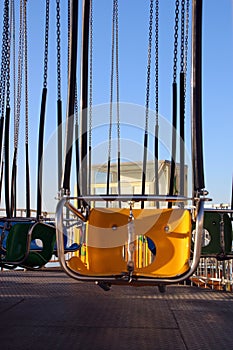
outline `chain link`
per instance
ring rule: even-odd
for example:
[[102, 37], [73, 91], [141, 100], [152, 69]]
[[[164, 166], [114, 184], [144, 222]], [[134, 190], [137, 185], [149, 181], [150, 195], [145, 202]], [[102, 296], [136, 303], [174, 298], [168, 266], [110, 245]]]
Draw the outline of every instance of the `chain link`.
[[60, 0], [56, 0], [56, 23], [57, 31], [56, 29], [57, 39], [57, 99], [60, 100], [61, 100], [61, 44], [60, 21]]
[[23, 0], [20, 0], [20, 13], [19, 34], [19, 38], [18, 59], [18, 69], [17, 74], [18, 72], [17, 81], [17, 93], [16, 108], [14, 122], [14, 146], [16, 150], [18, 147], [19, 125], [20, 123], [21, 97], [22, 87], [22, 80], [23, 60], [24, 40], [23, 33], [24, 21]]
[[74, 108], [75, 122], [77, 126], [79, 124], [78, 115], [78, 93], [77, 82], [75, 85], [75, 97]]
[[184, 73], [184, 60], [185, 52], [184, 54], [185, 46], [184, 48], [185, 40], [185, 0], [182, 0], [181, 5], [181, 42], [180, 51], [181, 49], [180, 56], [180, 61], [181, 73]]
[[[118, 160], [119, 162], [120, 148], [120, 119], [119, 96], [119, 45], [118, 41], [119, 37], [118, 18], [118, 0], [113, 0], [112, 24], [112, 37], [111, 60], [111, 67], [110, 90], [110, 103], [109, 126], [109, 133], [108, 156], [108, 163], [107, 186], [107, 193], [109, 189], [109, 180], [110, 166], [112, 146], [112, 135], [113, 113], [113, 97], [114, 75], [114, 69], [115, 67], [116, 81], [116, 95], [117, 117], [117, 137], [118, 143], [117, 141], [118, 153]], [[118, 190], [120, 195], [120, 183], [118, 183]], [[120, 176], [119, 172], [117, 176]]]
[[0, 100], [1, 116], [5, 115], [4, 114], [5, 106], [6, 81], [6, 60], [7, 40], [8, 35], [7, 31], [7, 27], [9, 6], [9, 2], [5, 0], [4, 7], [3, 25], [2, 38], [2, 44], [1, 63], [1, 69], [0, 88]]
[[94, 1], [90, 0], [90, 18], [89, 29], [90, 27], [89, 33], [90, 37], [89, 38], [89, 147], [91, 147], [92, 143], [92, 115], [93, 95], [93, 2]]
[[44, 76], [43, 87], [46, 88], [47, 86], [47, 81], [48, 63], [48, 44], [49, 26], [49, 7], [50, 1], [48, 0], [46, 0], [46, 17], [45, 34], [45, 40], [44, 57]]
[[175, 17], [175, 22], [174, 31], [175, 29], [174, 36], [174, 53], [173, 70], [173, 83], [176, 83], [177, 75], [177, 64], [178, 46], [178, 36], [179, 18], [179, 0], [176, 0]]
[[186, 21], [185, 26], [186, 27], [185, 32], [185, 36], [184, 53], [184, 65], [185, 83], [185, 89], [186, 87], [186, 81], [187, 67], [188, 51], [188, 47], [189, 29], [189, 0], [186, 0], [185, 21]]
[[158, 125], [159, 109], [159, 0], [156, 0], [155, 13], [155, 103], [156, 121], [156, 125]]
[[147, 71], [147, 75], [146, 94], [146, 102], [145, 106], [146, 110], [145, 123], [145, 131], [146, 133], [148, 132], [148, 128], [149, 110], [150, 90], [150, 85], [151, 67], [151, 59], [152, 41], [153, 22], [153, 4], [154, 0], [150, 0], [150, 12], [149, 27], [149, 31], [148, 50], [148, 56]]
[[10, 30], [12, 38], [11, 39], [11, 43], [13, 59], [13, 92], [14, 110], [14, 114], [15, 116], [17, 106], [16, 105], [16, 52], [15, 33], [15, 4], [14, 0], [11, 0], [10, 5]]
[[6, 36], [5, 47], [6, 59], [5, 57], [6, 69], [6, 107], [9, 108], [10, 106], [10, 32], [9, 13], [9, 0], [7, 0], [6, 3], [6, 9], [5, 18], [6, 24], [5, 28], [6, 30], [5, 34]]
[[67, 37], [68, 42], [67, 43], [67, 54], [68, 52], [67, 59], [67, 63], [68, 61], [67, 68], [67, 79], [69, 79], [69, 66], [70, 50], [70, 33], [71, 29], [70, 16], [70, 0], [68, 0], [68, 7], [67, 12], [68, 16], [67, 17], [67, 26], [68, 30]]
[[112, 160], [111, 159], [112, 143], [112, 131], [113, 111], [113, 91], [114, 71], [114, 61], [115, 41], [115, 31], [116, 15], [115, 0], [113, 0], [113, 4], [112, 23], [112, 39], [111, 58], [111, 69], [110, 88], [110, 106], [109, 125], [109, 137], [108, 156], [108, 161]]
[[117, 110], [117, 131], [118, 149], [118, 155], [120, 152], [120, 109], [119, 102], [120, 98], [119, 93], [119, 37], [118, 18], [118, 0], [115, 0], [115, 17], [116, 35], [116, 92]]
[[184, 110], [186, 107], [186, 99], [187, 81], [187, 68], [188, 50], [188, 46], [189, 28], [189, 0], [186, 0], [185, 17], [185, 31], [184, 48]]
[[29, 134], [28, 127], [29, 121], [29, 119], [28, 114], [29, 116], [28, 109], [28, 54], [27, 35], [27, 0], [24, 0], [24, 56], [25, 82], [25, 144], [28, 144]]

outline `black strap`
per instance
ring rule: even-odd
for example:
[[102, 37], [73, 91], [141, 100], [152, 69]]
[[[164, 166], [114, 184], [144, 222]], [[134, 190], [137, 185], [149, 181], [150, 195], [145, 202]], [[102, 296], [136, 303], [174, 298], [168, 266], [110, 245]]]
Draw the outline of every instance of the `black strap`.
[[[233, 210], [233, 176], [232, 178], [232, 186], [231, 199], [231, 210]], [[233, 213], [231, 213], [231, 220], [233, 220]]]
[[[169, 196], [172, 196], [174, 193], [174, 183], [175, 177], [176, 157], [176, 144], [177, 140], [176, 136], [177, 126], [177, 84], [175, 81], [172, 86], [172, 90], [173, 102], [172, 104], [173, 108], [172, 129], [172, 140], [171, 159], [171, 164], [170, 177], [169, 192]], [[172, 206], [172, 202], [169, 202], [168, 204], [168, 208], [171, 208]]]
[[37, 170], [38, 174], [37, 179], [37, 219], [39, 219], [41, 215], [42, 211], [42, 196], [43, 174], [43, 159], [42, 161], [43, 154], [43, 150], [44, 142], [43, 144], [44, 137], [45, 115], [46, 108], [47, 90], [47, 82], [48, 60], [48, 45], [49, 23], [49, 0], [46, 0], [46, 11], [45, 32], [44, 55], [44, 77], [42, 95], [41, 101], [40, 120], [39, 130], [38, 153], [38, 161]]
[[29, 161], [29, 150], [28, 143], [26, 143], [25, 146], [25, 154], [26, 176], [26, 217], [30, 217], [31, 215], [30, 198], [30, 178]]
[[29, 145], [28, 141], [29, 137], [29, 133], [28, 120], [29, 120], [28, 113], [28, 62], [27, 55], [28, 57], [27, 50], [27, 1], [25, 1], [24, 4], [24, 53], [25, 79], [25, 165], [26, 187], [26, 217], [30, 217], [31, 216], [30, 195], [30, 178], [29, 157]]
[[61, 23], [60, 22], [60, 0], [56, 0], [56, 21], [57, 43], [57, 146], [58, 168], [58, 189], [59, 191], [61, 185], [62, 171], [62, 109], [61, 88], [61, 46], [60, 27]]
[[[155, 79], [155, 114], [156, 112], [155, 119], [155, 125], [154, 146], [154, 162], [155, 180], [155, 184], [154, 189], [155, 195], [159, 195], [159, 160], [158, 162], [159, 156], [159, 0], [156, 0], [155, 13]], [[156, 203], [156, 207], [159, 208], [159, 203], [158, 200]]]
[[43, 163], [42, 159], [43, 155], [43, 143], [44, 135], [45, 115], [46, 104], [47, 92], [47, 88], [43, 88], [42, 93], [41, 106], [40, 119], [39, 132], [38, 151], [38, 155], [37, 176], [37, 218], [38, 220], [41, 215], [42, 211], [42, 187], [43, 183], [42, 179], [43, 169]]
[[6, 214], [7, 218], [10, 218], [11, 216], [10, 204], [9, 193], [9, 142], [10, 122], [10, 107], [7, 107], [6, 109], [5, 122], [5, 198]]
[[[110, 91], [110, 107], [109, 116], [110, 114], [109, 123], [109, 130], [108, 151], [107, 174], [107, 180], [106, 191], [108, 196], [109, 194], [110, 185], [111, 163], [112, 140], [113, 118], [113, 94], [114, 74], [115, 72], [116, 80], [116, 85], [117, 117], [117, 136], [118, 140], [117, 163], [117, 172], [118, 192], [119, 195], [121, 191], [120, 180], [120, 156], [121, 158], [120, 151], [120, 120], [119, 97], [119, 49], [118, 40], [119, 36], [118, 29], [118, 0], [113, 0], [112, 23], [112, 32], [111, 55], [111, 68]], [[118, 206], [121, 206], [120, 202]], [[108, 203], [105, 204], [108, 206]]]
[[12, 167], [11, 185], [11, 217], [16, 217], [16, 208], [17, 202], [16, 197], [17, 191], [16, 193], [16, 188], [17, 170], [17, 153], [18, 149], [16, 148], [14, 148], [13, 162]]
[[[148, 126], [149, 116], [150, 94], [150, 88], [151, 66], [151, 60], [152, 40], [153, 18], [153, 0], [151, 0], [150, 3], [149, 30], [148, 47], [148, 52], [147, 73], [146, 93], [145, 114], [145, 123], [144, 140], [143, 159], [142, 178], [142, 182], [141, 195], [145, 195], [146, 173], [147, 159], [148, 137]], [[142, 201], [141, 203], [141, 207], [143, 210], [144, 206], [144, 201]]]
[[[174, 47], [173, 68], [173, 72], [172, 95], [172, 138], [171, 161], [170, 179], [169, 190], [169, 194], [171, 197], [174, 193], [175, 176], [176, 158], [176, 149], [177, 139], [176, 135], [177, 129], [177, 65], [178, 45], [178, 41], [179, 19], [179, 0], [176, 0], [175, 13], [174, 39]], [[172, 208], [172, 202], [168, 202], [168, 208]]]
[[195, 54], [193, 58], [192, 77], [192, 138], [193, 160], [193, 192], [200, 191], [205, 187], [204, 173], [203, 154], [202, 120], [202, 0], [194, 0], [193, 5], [193, 38], [192, 43], [193, 47], [192, 49]]
[[70, 7], [71, 12], [70, 23], [70, 30], [72, 34], [71, 39], [70, 45], [69, 62], [69, 75], [68, 79], [69, 83], [68, 90], [68, 104], [66, 122], [66, 126], [65, 155], [64, 153], [65, 160], [63, 176], [62, 183], [62, 187], [65, 192], [70, 192], [70, 175], [71, 171], [72, 151], [73, 132], [74, 120], [75, 91], [76, 79], [77, 54], [77, 48], [78, 26], [78, 0], [72, 0]]

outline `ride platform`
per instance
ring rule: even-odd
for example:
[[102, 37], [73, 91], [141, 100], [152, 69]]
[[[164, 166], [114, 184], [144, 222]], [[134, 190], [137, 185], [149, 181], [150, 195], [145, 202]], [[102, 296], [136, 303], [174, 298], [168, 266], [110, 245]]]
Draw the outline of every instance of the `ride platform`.
[[85, 283], [77, 282], [58, 270], [51, 271], [43, 270], [34, 272], [30, 271], [0, 271], [0, 278], [0, 339], [1, 349], [15, 350], [60, 349], [122, 350], [153, 349], [166, 350], [229, 349], [233, 348], [232, 326], [233, 322], [233, 294], [228, 292], [209, 290], [186, 285], [168, 285], [166, 293], [160, 293], [156, 287], [146, 287], [113, 286], [110, 291], [106, 292], [93, 283]]

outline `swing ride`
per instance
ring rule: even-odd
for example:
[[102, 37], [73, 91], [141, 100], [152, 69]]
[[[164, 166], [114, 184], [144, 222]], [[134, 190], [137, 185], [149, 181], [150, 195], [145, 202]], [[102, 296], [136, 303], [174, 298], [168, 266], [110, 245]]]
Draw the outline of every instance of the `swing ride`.
[[[78, 48], [79, 40], [78, 0], [68, 0], [68, 85], [65, 139], [63, 153], [61, 80], [60, 11], [60, 1], [56, 0], [57, 66], [57, 172], [59, 195], [55, 220], [44, 217], [42, 209], [44, 138], [47, 96], [49, 20], [50, 14], [50, 0], [45, 0], [44, 64], [39, 129], [37, 175], [37, 204], [36, 217], [31, 217], [30, 198], [28, 120], [27, 1], [20, 0], [20, 29], [18, 63], [18, 80], [14, 116], [14, 145], [11, 182], [11, 192], [9, 183], [10, 135], [10, 46], [14, 47], [14, 15], [14, 1], [4, 0], [4, 12], [1, 75], [1, 93], [0, 148], [4, 155], [1, 168], [1, 187], [4, 173], [4, 188], [6, 216], [0, 220], [1, 236], [0, 246], [1, 256], [0, 265], [5, 268], [14, 268], [22, 266], [28, 269], [42, 268], [56, 254], [63, 269], [71, 277], [81, 281], [93, 281], [107, 291], [111, 284], [143, 285], [147, 284], [158, 285], [161, 292], [166, 284], [183, 282], [195, 273], [201, 256], [212, 256], [222, 260], [232, 258], [232, 210], [204, 211], [204, 203], [208, 200], [204, 177], [202, 136], [202, 0], [175, 1], [175, 21], [173, 37], [172, 116], [169, 185], [167, 193], [160, 193], [159, 158], [160, 135], [159, 94], [159, 33], [160, 23], [159, 0], [149, 0], [148, 44], [144, 120], [140, 190], [134, 193], [124, 192], [122, 185], [122, 130], [123, 126], [119, 90], [119, 17], [118, 0], [113, 0], [109, 118], [108, 123], [108, 144], [105, 175], [106, 179], [105, 192], [101, 194], [93, 192], [93, 125], [95, 116], [93, 112], [93, 72], [94, 0], [83, 0], [82, 27], [80, 53]], [[25, 89], [25, 133], [26, 217], [20, 219], [16, 214], [17, 203], [16, 192], [18, 140], [23, 74], [23, 66]], [[186, 195], [185, 182], [186, 157], [185, 152], [185, 115], [187, 108], [187, 87], [191, 92], [190, 105], [191, 109], [192, 183], [192, 196]], [[150, 138], [153, 138], [154, 192], [147, 193], [147, 176]], [[152, 68], [155, 72], [155, 91], [154, 131], [150, 131], [151, 116], [150, 107], [151, 79]], [[76, 196], [71, 196], [72, 147], [75, 147]], [[113, 161], [117, 170], [115, 186], [112, 181]], [[179, 180], [178, 193], [175, 189], [178, 163], [179, 167]], [[187, 73], [188, 59], [191, 66], [191, 81]], [[80, 87], [77, 83], [78, 68], [80, 68]], [[188, 47], [191, 26], [191, 53]], [[113, 156], [114, 143], [116, 146], [116, 163]], [[117, 141], [112, 138], [116, 126]], [[116, 107], [116, 123], [114, 123], [114, 107]], [[78, 93], [80, 97], [80, 106], [78, 107]], [[178, 61], [181, 69], [178, 74]], [[179, 151], [179, 162], [176, 157]], [[155, 54], [153, 59], [153, 45]]]
[[[4, 1], [3, 41], [1, 73], [1, 148], [3, 144], [3, 130], [4, 132], [4, 162], [2, 160], [2, 174], [4, 165], [5, 179], [5, 194], [6, 218], [1, 218], [1, 258], [0, 265], [6, 268], [14, 268], [18, 266], [22, 266], [26, 268], [40, 268], [50, 261], [53, 254], [57, 254], [56, 242], [56, 229], [54, 225], [54, 220], [44, 217], [42, 210], [42, 171], [43, 143], [45, 123], [45, 117], [47, 90], [48, 48], [49, 22], [49, 1], [46, 1], [46, 10], [44, 56], [44, 76], [41, 103], [38, 150], [38, 174], [37, 197], [37, 205], [36, 218], [31, 216], [30, 199], [30, 181], [29, 160], [28, 131], [28, 73], [27, 50], [27, 1], [20, 1], [20, 9], [18, 69], [17, 95], [15, 99], [14, 124], [14, 151], [12, 168], [11, 187], [11, 197], [9, 191], [9, 144], [10, 122], [10, 75], [8, 74], [10, 69], [10, 48], [11, 36], [13, 39], [13, 54], [14, 62], [13, 66], [14, 76], [14, 93], [16, 90], [16, 86], [15, 37], [15, 5], [14, 1]], [[16, 214], [16, 189], [17, 167], [18, 140], [20, 116], [20, 109], [22, 92], [23, 70], [24, 66], [25, 98], [25, 141], [26, 207], [26, 217], [18, 217]], [[58, 100], [57, 103], [58, 114], [57, 121], [59, 126], [61, 122], [61, 112], [60, 61], [58, 58], [57, 63], [58, 80], [57, 89]], [[66, 237], [64, 235], [64, 247], [66, 252], [75, 251], [79, 249], [79, 245], [75, 244], [68, 246]], [[57, 27], [59, 30], [60, 22], [60, 9], [59, 2], [57, 2]], [[57, 50], [59, 59], [60, 41], [60, 33], [57, 29]], [[61, 135], [59, 135], [58, 145], [59, 145], [58, 153], [60, 158]], [[4, 70], [5, 65], [8, 69]], [[12, 26], [10, 29], [10, 22]]]
[[[121, 158], [119, 136], [120, 132], [119, 109], [118, 34], [118, 1], [113, 1], [111, 88], [110, 105], [112, 109], [113, 75], [115, 67], [116, 71], [118, 150], [117, 155], [118, 183], [118, 192], [115, 196], [110, 193], [112, 110], [110, 108], [109, 147], [107, 166], [107, 174], [106, 195], [98, 196], [92, 195], [88, 184], [87, 173], [90, 181], [90, 165], [86, 159], [91, 157], [91, 143], [88, 150], [87, 129], [88, 88], [86, 83], [88, 79], [88, 61], [92, 62], [92, 48], [88, 49], [88, 43], [92, 44], [92, 29], [89, 24], [92, 23], [92, 1], [84, 1], [83, 6], [82, 28], [81, 99], [80, 113], [81, 133], [81, 155], [80, 184], [77, 197], [78, 207], [70, 203], [75, 199], [68, 196], [69, 190], [69, 183], [70, 163], [70, 149], [65, 161], [65, 170], [62, 188], [64, 195], [57, 206], [56, 219], [58, 251], [60, 262], [63, 268], [70, 276], [79, 280], [90, 281], [95, 281], [106, 290], [110, 284], [124, 283], [139, 284], [151, 283], [158, 285], [162, 291], [165, 284], [179, 282], [189, 277], [196, 270], [200, 257], [204, 208], [204, 179], [202, 159], [201, 100], [201, 40], [197, 40], [201, 32], [201, 2], [193, 1], [192, 34], [192, 49], [194, 53], [192, 64], [192, 110], [193, 116], [192, 125], [193, 159], [195, 167], [194, 174], [194, 198], [187, 198], [182, 194], [178, 196], [173, 194], [176, 150], [176, 132], [172, 133], [172, 149], [171, 174], [169, 194], [165, 196], [159, 194], [157, 185], [154, 195], [148, 195], [145, 191], [148, 144], [148, 130], [152, 35], [154, 1], [150, 1], [150, 12], [147, 77], [144, 144], [141, 195], [125, 195], [121, 193], [120, 182], [121, 184], [120, 164]], [[81, 234], [85, 241], [86, 261], [76, 254], [66, 261], [61, 238], [64, 230], [64, 208], [69, 209], [81, 224]], [[177, 130], [177, 58], [179, 10], [179, 2], [176, 2], [173, 85], [173, 131]], [[136, 260], [137, 250], [136, 246], [140, 236], [148, 246], [152, 244], [155, 251], [155, 256], [151, 251], [151, 256], [140, 263]], [[184, 102], [184, 73], [185, 2], [182, 2], [182, 37], [183, 43], [182, 47], [181, 98]], [[156, 96], [155, 159], [157, 164], [158, 154], [158, 51], [156, 51]], [[194, 208], [195, 234], [194, 250], [191, 264], [191, 235], [191, 211], [184, 207], [184, 202], [193, 199]], [[156, 29], [156, 50], [158, 50], [158, 38], [159, 2], [156, 1], [155, 25]], [[73, 109], [67, 119], [66, 140], [70, 140], [72, 133], [72, 124], [70, 120]], [[76, 75], [75, 57], [72, 62], [72, 45], [71, 48], [69, 78]], [[73, 104], [72, 92], [75, 88], [75, 81], [70, 81], [69, 95], [69, 106]], [[73, 1], [73, 18], [72, 26], [73, 39], [77, 31], [77, 24], [74, 20], [76, 9]], [[107, 203], [105, 209], [89, 205], [99, 201], [100, 198]], [[157, 209], [145, 209], [145, 201], [156, 202]], [[110, 208], [108, 204], [115, 201], [119, 202], [119, 208]], [[181, 149], [183, 154], [184, 132], [181, 126]], [[160, 201], [167, 202], [168, 208], [159, 209], [159, 205]], [[134, 202], [141, 202], [141, 209], [133, 209]], [[184, 103], [181, 109], [181, 125], [184, 121]], [[128, 208], [121, 208], [121, 203], [128, 203]], [[174, 203], [181, 203], [180, 208], [172, 207]], [[180, 168], [185, 168], [183, 163]]]

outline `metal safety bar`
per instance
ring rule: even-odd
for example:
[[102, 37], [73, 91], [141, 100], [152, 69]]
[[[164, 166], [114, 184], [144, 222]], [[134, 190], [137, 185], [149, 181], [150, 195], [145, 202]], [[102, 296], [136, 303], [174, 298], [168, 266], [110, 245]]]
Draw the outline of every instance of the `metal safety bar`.
[[212, 208], [205, 208], [204, 211], [207, 212], [216, 212], [220, 214], [222, 213], [225, 214], [223, 213], [229, 214], [233, 214], [233, 209], [229, 209], [225, 208], [227, 209]]
[[[92, 276], [81, 274], [70, 269], [66, 262], [65, 257], [64, 247], [63, 240], [63, 211], [64, 207], [67, 207], [67, 203], [71, 200], [77, 200], [77, 197], [63, 197], [57, 204], [55, 219], [56, 224], [57, 246], [58, 252], [58, 256], [61, 266], [66, 273], [71, 277], [78, 280], [83, 281], [103, 281], [115, 284], [125, 282], [129, 282], [128, 275], [125, 273], [110, 275], [108, 276], [104, 275]], [[132, 275], [130, 281], [131, 283], [135, 282], [137, 283], [164, 284], [179, 283], [191, 276], [197, 268], [199, 263], [201, 253], [202, 235], [203, 226], [204, 210], [204, 199], [197, 199], [196, 202], [196, 233], [195, 238], [193, 255], [189, 270], [184, 274], [173, 277], [163, 278], [154, 277], [136, 276]], [[176, 197], [176, 199], [172, 197], [154, 196], [149, 196], [153, 198], [157, 198], [168, 198], [169, 202], [172, 199], [176, 201], [181, 201], [182, 197]], [[138, 196], [140, 199], [145, 196]], [[78, 215], [78, 220], [82, 220], [81, 219]], [[119, 196], [124, 197], [130, 198], [127, 196]]]
[[89, 195], [74, 197], [63, 197], [65, 198], [69, 198], [69, 200], [79, 200], [87, 202], [91, 202], [91, 201], [95, 202], [100, 201], [120, 201], [127, 202], [152, 201], [173, 202], [186, 202], [192, 200], [193, 200], [193, 198], [184, 196], [180, 196], [152, 195], [149, 194], [145, 195], [136, 194], [116, 195], [103, 195], [99, 194], [101, 195]]

